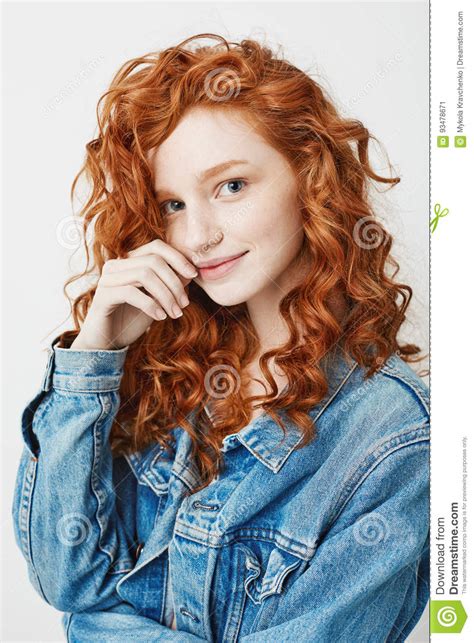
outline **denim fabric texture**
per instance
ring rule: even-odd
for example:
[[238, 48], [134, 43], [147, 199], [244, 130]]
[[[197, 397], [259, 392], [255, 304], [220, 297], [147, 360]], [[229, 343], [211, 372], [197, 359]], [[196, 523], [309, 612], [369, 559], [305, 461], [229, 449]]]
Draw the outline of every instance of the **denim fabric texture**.
[[[187, 498], [186, 492], [199, 484], [198, 470], [190, 458], [191, 442], [186, 431], [178, 426], [173, 430], [174, 446], [172, 457], [158, 443], [128, 456], [112, 457], [109, 442], [110, 429], [120, 402], [119, 389], [128, 347], [118, 350], [76, 350], [57, 346], [59, 336], [52, 341], [41, 388], [21, 413], [23, 449], [17, 472], [12, 511], [15, 539], [26, 561], [29, 579], [41, 598], [60, 611], [67, 642], [112, 641], [306, 642], [403, 642], [421, 616], [429, 597], [429, 393], [425, 382], [395, 353], [371, 378], [364, 380], [364, 369], [338, 349], [330, 362], [328, 396], [309, 412], [317, 427], [317, 437], [303, 449], [296, 449], [303, 436], [285, 415], [286, 439], [277, 423], [265, 413], [222, 441], [226, 469], [207, 488]], [[171, 576], [177, 631], [170, 630], [167, 598], [168, 572]]]

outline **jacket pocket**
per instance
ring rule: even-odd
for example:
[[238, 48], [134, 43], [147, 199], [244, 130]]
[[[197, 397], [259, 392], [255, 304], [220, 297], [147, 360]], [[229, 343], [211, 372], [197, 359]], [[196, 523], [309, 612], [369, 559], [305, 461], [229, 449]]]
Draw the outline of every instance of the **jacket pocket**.
[[246, 551], [246, 562], [245, 560], [246, 573], [244, 581], [244, 587], [247, 595], [255, 605], [259, 605], [268, 597], [275, 594], [281, 594], [289, 581], [289, 577], [296, 577], [304, 568], [307, 564], [307, 562], [291, 553], [276, 546], [272, 547], [265, 561], [249, 547], [242, 544]]

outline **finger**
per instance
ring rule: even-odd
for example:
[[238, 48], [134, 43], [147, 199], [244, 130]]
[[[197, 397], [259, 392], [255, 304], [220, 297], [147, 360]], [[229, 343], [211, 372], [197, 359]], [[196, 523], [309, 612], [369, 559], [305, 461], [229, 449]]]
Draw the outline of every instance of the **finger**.
[[198, 272], [195, 266], [179, 251], [170, 245], [160, 239], [156, 239], [127, 253], [127, 257], [131, 257], [142, 256], [155, 253], [161, 256], [178, 272], [184, 276], [190, 278], [197, 276]]
[[102, 275], [99, 281], [101, 287], [113, 287], [130, 285], [139, 287], [142, 286], [156, 299], [158, 304], [164, 308], [167, 313], [174, 318], [181, 316], [182, 314], [181, 306], [165, 283], [157, 276], [153, 269], [143, 265], [132, 269], [108, 272]]
[[115, 272], [119, 272], [134, 269], [139, 269], [147, 267], [153, 270], [172, 292], [178, 304], [183, 307], [189, 304], [189, 299], [184, 287], [192, 280], [190, 278], [180, 277], [168, 264], [164, 258], [155, 254], [149, 254], [149, 255], [133, 257], [110, 262], [107, 262], [107, 266], [106, 273]]
[[163, 320], [167, 317], [166, 313], [160, 305], [151, 297], [147, 295], [134, 286], [129, 285], [110, 289], [110, 296], [114, 299], [114, 303], [118, 303], [121, 304], [126, 303], [142, 311], [149, 316], [158, 320]]

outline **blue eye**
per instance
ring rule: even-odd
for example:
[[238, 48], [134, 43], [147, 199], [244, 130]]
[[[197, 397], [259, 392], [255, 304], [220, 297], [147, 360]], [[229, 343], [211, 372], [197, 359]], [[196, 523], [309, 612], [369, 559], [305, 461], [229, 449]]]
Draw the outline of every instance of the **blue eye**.
[[[223, 187], [227, 185], [244, 184], [245, 182], [244, 180], [240, 179], [233, 179], [229, 181], [227, 181], [224, 185], [223, 183]], [[236, 190], [238, 191], [231, 191], [231, 194], [235, 194], [241, 191], [241, 189]]]
[[[160, 211], [165, 215], [171, 215], [184, 208], [185, 206], [184, 202], [176, 200], [170, 200], [163, 203], [160, 207]], [[223, 184], [221, 189], [225, 186], [234, 186], [231, 190], [229, 194], [230, 195], [239, 193], [243, 188], [238, 186], [245, 186], [247, 182], [242, 179], [233, 179], [228, 181]], [[169, 206], [173, 206], [171, 210], [165, 209]], [[173, 209], [176, 205], [180, 206], [176, 209]], [[237, 186], [237, 189], [234, 188]]]
[[[166, 206], [173, 204], [180, 204], [184, 207], [184, 203], [180, 201], [172, 200], [165, 202], [160, 208], [162, 212], [166, 215], [167, 214], [171, 214], [177, 211], [178, 210], [165, 211]], [[181, 208], [180, 208], [178, 209], [183, 209]]]

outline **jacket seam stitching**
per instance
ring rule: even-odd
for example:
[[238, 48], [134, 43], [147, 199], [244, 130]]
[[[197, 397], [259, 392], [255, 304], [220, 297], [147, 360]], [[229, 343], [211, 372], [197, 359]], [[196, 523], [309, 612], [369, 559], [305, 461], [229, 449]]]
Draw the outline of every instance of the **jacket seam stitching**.
[[[53, 392], [49, 388], [48, 391], [44, 391], [44, 395], [39, 401], [33, 411], [28, 405], [28, 411], [33, 412], [33, 416], [31, 419], [31, 428], [34, 432], [38, 425], [43, 419], [47, 412], [50, 408], [52, 404]], [[42, 402], [46, 402], [42, 408], [39, 407], [44, 403]], [[48, 394], [51, 392], [50, 396]]]
[[99, 388], [97, 387], [89, 389], [86, 389], [78, 387], [77, 388], [73, 387], [70, 388], [62, 386], [57, 383], [56, 382], [52, 388], [55, 390], [60, 391], [67, 393], [85, 393], [90, 394], [111, 393], [120, 391], [120, 386], [109, 387]]
[[[238, 610], [237, 618], [234, 627], [230, 641], [230, 643], [236, 643], [238, 640], [240, 631], [242, 626], [243, 616], [247, 600], [246, 589], [241, 587], [241, 603], [237, 606]], [[240, 579], [244, 578], [244, 567], [245, 551], [238, 547], [237, 557], [238, 573], [238, 578]], [[224, 632], [225, 636], [223, 640], [227, 640], [228, 632], [227, 633], [228, 626]]]
[[[33, 468], [35, 463], [29, 458], [28, 464], [26, 466], [23, 476], [21, 492], [21, 505], [18, 517], [18, 522], [19, 530], [22, 536], [23, 551], [31, 565], [33, 565], [31, 548], [30, 535], [31, 505], [32, 491], [33, 487], [30, 483], [30, 491], [26, 492], [26, 484], [30, 470]], [[25, 528], [23, 528], [23, 514], [24, 510], [23, 506], [24, 502], [26, 505], [26, 510], [27, 514], [25, 522]]]
[[343, 378], [336, 387], [332, 394], [326, 401], [323, 406], [318, 412], [313, 420], [313, 424], [318, 420], [332, 403], [338, 396], [343, 388], [358, 366], [357, 362], [354, 362], [347, 373], [345, 374]]
[[97, 394], [101, 409], [101, 414], [94, 423], [93, 430], [93, 443], [94, 447], [93, 462], [91, 472], [91, 487], [97, 502], [97, 508], [95, 512], [96, 519], [99, 527], [99, 534], [98, 543], [100, 550], [108, 556], [112, 564], [114, 564], [114, 555], [102, 546], [102, 541], [104, 534], [103, 526], [100, 517], [102, 507], [102, 503], [98, 494], [95, 482], [97, 478], [97, 473], [96, 473], [99, 462], [99, 455], [102, 442], [102, 438], [99, 430], [103, 421], [107, 418], [108, 412], [100, 393]]
[[[25, 543], [25, 551], [31, 572], [34, 576], [36, 581], [38, 590], [43, 599], [50, 605], [50, 602], [46, 596], [40, 581], [33, 559], [30, 531], [31, 531], [31, 509], [36, 480], [37, 465], [37, 461], [30, 459], [24, 473], [22, 489], [22, 503], [26, 500], [26, 509], [27, 515], [25, 521], [25, 529], [23, 530], [21, 526], [23, 507], [20, 509], [20, 513], [18, 518], [20, 525], [20, 532], [24, 533]], [[32, 475], [29, 484], [29, 492], [25, 492], [25, 486], [28, 475]]]
[[67, 618], [65, 636], [66, 634], [66, 642], [69, 643], [70, 643], [71, 640], [69, 635], [70, 631], [70, 628], [72, 620], [74, 614], [71, 611], [68, 616]]

